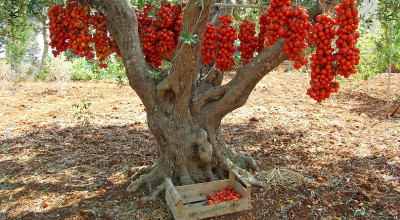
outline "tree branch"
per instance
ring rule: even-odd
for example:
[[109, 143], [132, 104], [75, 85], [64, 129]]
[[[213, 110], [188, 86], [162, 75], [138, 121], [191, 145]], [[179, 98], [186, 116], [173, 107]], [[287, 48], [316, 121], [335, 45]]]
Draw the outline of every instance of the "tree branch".
[[175, 102], [177, 103], [177, 108], [183, 110], [187, 109], [190, 99], [193, 86], [193, 79], [195, 76], [198, 65], [201, 48], [209, 15], [215, 0], [212, 0], [207, 3], [203, 0], [203, 6], [198, 4], [199, 0], [190, 0], [185, 9], [181, 29], [181, 34], [186, 32], [195, 36], [200, 41], [192, 45], [185, 44], [181, 39], [179, 42], [176, 54], [172, 61], [173, 65], [171, 74], [159, 84], [157, 91], [161, 98], [165, 99], [173, 97]]
[[154, 102], [157, 97], [156, 92], [156, 86], [154, 81], [148, 73], [148, 71], [152, 68], [146, 63], [139, 38], [138, 31], [138, 23], [135, 11], [128, 1], [124, 0], [92, 0], [90, 3], [92, 7], [103, 13], [107, 19], [107, 26], [110, 33], [114, 36], [124, 62], [130, 85], [136, 92], [141, 99], [147, 110], [151, 110]]
[[[209, 103], [203, 107], [203, 111], [206, 111], [207, 118], [213, 118], [213, 120], [220, 121], [228, 113], [244, 105], [246, 102], [250, 94], [260, 80], [281, 63], [289, 58], [289, 56], [285, 54], [283, 48], [285, 44], [285, 39], [281, 39], [272, 46], [265, 48], [254, 58], [246, 65], [240, 68], [237, 72], [236, 76], [226, 85], [222, 86], [226, 91], [221, 99]], [[309, 12], [309, 20], [315, 20], [316, 16], [322, 13], [319, 3], [315, 8], [315, 9]]]
[[215, 120], [221, 120], [227, 114], [237, 108], [243, 106], [246, 102], [250, 94], [260, 80], [281, 63], [289, 58], [283, 51], [283, 47], [285, 44], [285, 40], [281, 39], [272, 46], [263, 49], [261, 53], [256, 58], [251, 60], [248, 64], [240, 68], [237, 72], [236, 76], [227, 84], [223, 86], [226, 90], [225, 95], [220, 100], [210, 103], [206, 111], [210, 112]]

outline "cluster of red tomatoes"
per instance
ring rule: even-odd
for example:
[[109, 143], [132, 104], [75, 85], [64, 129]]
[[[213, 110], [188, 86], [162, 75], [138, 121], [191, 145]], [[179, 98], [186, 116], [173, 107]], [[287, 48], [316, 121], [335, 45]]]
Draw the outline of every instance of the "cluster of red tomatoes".
[[94, 20], [93, 21], [93, 28], [95, 29], [94, 38], [95, 45], [96, 55], [99, 59], [99, 63], [100, 62], [99, 66], [103, 68], [107, 68], [107, 64], [104, 63], [105, 59], [113, 53], [120, 55], [120, 52], [113, 36], [109, 34], [108, 35], [107, 24], [105, 17], [101, 14], [97, 12], [95, 12], [93, 16]]
[[[50, 45], [52, 48], [56, 48], [52, 52], [54, 56], [58, 56], [61, 52], [65, 51], [69, 48], [68, 47], [67, 39], [69, 39], [69, 33], [67, 24], [64, 23], [64, 20], [66, 9], [59, 5], [55, 5], [54, 7], [49, 10], [49, 26], [50, 36], [51, 40]], [[75, 38], [76, 40], [76, 36], [72, 36]]]
[[286, 34], [285, 38], [286, 44], [284, 47], [284, 52], [289, 55], [289, 61], [294, 61], [294, 68], [298, 69], [307, 63], [306, 54], [302, 51], [308, 47], [307, 41], [307, 33], [312, 29], [312, 24], [307, 20], [308, 18], [307, 10], [300, 8], [293, 4], [289, 9], [288, 18], [288, 25]]
[[[66, 7], [64, 7], [57, 5], [50, 9], [49, 14], [50, 20], [49, 24], [50, 28], [50, 36], [51, 40], [50, 44], [55, 50], [52, 52], [54, 56], [57, 56], [68, 49], [72, 49], [75, 55], [91, 59], [95, 58], [95, 54], [93, 50], [94, 48], [96, 51], [96, 55], [99, 59], [99, 66], [106, 69], [107, 65], [103, 63], [106, 57], [108, 57], [111, 53], [115, 53], [119, 54], [119, 51], [114, 39], [107, 31], [107, 26], [105, 17], [98, 12], [91, 14], [88, 8], [75, 1], [72, 1], [67, 3]], [[93, 29], [94, 33], [90, 30]]]
[[226, 201], [241, 199], [241, 195], [235, 192], [233, 188], [230, 186], [228, 186], [226, 190], [221, 189], [221, 190], [217, 192], [213, 195], [211, 193], [207, 194], [207, 205], [217, 204], [218, 203]]
[[[241, 57], [245, 66], [254, 56], [255, 51], [259, 52], [266, 46], [271, 46], [282, 37], [287, 41], [283, 51], [290, 56], [289, 60], [294, 61], [294, 66], [296, 70], [308, 62], [303, 51], [308, 46], [306, 42], [307, 32], [312, 31], [308, 36], [310, 43], [316, 45], [316, 52], [311, 57], [311, 88], [306, 92], [309, 96], [320, 102], [338, 90], [339, 84], [333, 81], [338, 74], [347, 77], [351, 74], [356, 72], [355, 65], [359, 64], [359, 49], [355, 47], [360, 34], [355, 32], [359, 26], [358, 11], [355, 7], [355, 0], [345, 0], [334, 10], [338, 13], [335, 19], [327, 15], [318, 15], [314, 29], [308, 20], [307, 10], [291, 4], [289, 0], [271, 0], [267, 13], [261, 15], [259, 19], [260, 31], [256, 38], [255, 24], [245, 20], [239, 27], [239, 35], [237, 35], [236, 29], [232, 24], [232, 15], [220, 16], [221, 25], [215, 28], [211, 22], [207, 26], [201, 53], [204, 65], [216, 61], [216, 68], [225, 71], [235, 64], [234, 54], [236, 50], [234, 43], [238, 37], [241, 42], [237, 50], [241, 52]], [[68, 49], [73, 49], [75, 55], [91, 59], [98, 57], [101, 67], [108, 67], [102, 62], [113, 53], [120, 54], [114, 38], [107, 30], [107, 23], [105, 17], [99, 12], [91, 13], [88, 8], [75, 1], [71, 1], [64, 7], [57, 5], [49, 10], [51, 44], [55, 56]], [[153, 67], [160, 67], [163, 57], [172, 55], [172, 51], [176, 50], [180, 33], [183, 16], [183, 5], [173, 5], [169, 3], [162, 3], [160, 9], [147, 4], [142, 10], [136, 10], [138, 21], [138, 31], [146, 61]], [[336, 38], [336, 53], [330, 44]]]
[[83, 7], [76, 2], [68, 2], [67, 4], [66, 11], [64, 19], [64, 22], [69, 25], [70, 29], [68, 36], [71, 40], [68, 41], [68, 46], [74, 50], [74, 54], [83, 57], [94, 58], [94, 54], [92, 52], [93, 48], [86, 45], [92, 43], [93, 36], [89, 31], [89, 24], [92, 23], [92, 19], [89, 13], [89, 9], [87, 7]]
[[338, 70], [338, 74], [343, 76], [346, 78], [352, 74], [356, 72], [355, 65], [358, 65], [360, 57], [359, 56], [360, 51], [355, 45], [360, 34], [355, 32], [358, 28], [359, 21], [358, 17], [358, 11], [355, 7], [355, 0], [346, 0], [341, 3], [335, 10], [337, 13], [336, 22], [339, 27], [336, 32], [337, 37], [336, 44], [338, 54], [336, 56], [336, 62]]
[[293, 66], [297, 69], [307, 63], [303, 50], [309, 46], [306, 44], [307, 34], [312, 28], [312, 24], [307, 21], [308, 15], [307, 10], [301, 8], [296, 5], [291, 5], [290, 0], [272, 0], [266, 14], [261, 15], [259, 20], [260, 28], [260, 32], [258, 36], [259, 47], [258, 47], [257, 51], [261, 51], [266, 41], [266, 46], [272, 46], [275, 42], [281, 38], [285, 38], [286, 42], [284, 49], [285, 53], [290, 56], [289, 60], [295, 62]]
[[226, 15], [220, 16], [218, 18], [222, 24], [216, 28], [217, 35], [216, 36], [218, 43], [218, 49], [216, 59], [216, 67], [222, 71], [227, 71], [230, 67], [235, 65], [235, 61], [233, 56], [236, 51], [235, 46], [234, 48], [234, 43], [237, 38], [236, 28], [233, 26], [231, 24], [233, 20], [231, 15]]
[[289, 8], [291, 5], [290, 0], [272, 0], [266, 14], [263, 14], [260, 18], [259, 22], [260, 26], [259, 42], [260, 43], [259, 50], [261, 50], [264, 46], [266, 40], [266, 46], [272, 46], [280, 38], [285, 38], [287, 31], [286, 27], [288, 24]]
[[316, 19], [317, 22], [314, 26], [312, 30], [309, 34], [309, 40], [311, 44], [316, 45], [316, 52], [311, 56], [310, 60], [312, 61], [311, 66], [312, 69], [311, 74], [311, 80], [310, 82], [311, 88], [307, 90], [307, 94], [312, 98], [320, 102], [330, 97], [331, 93], [334, 93], [338, 91], [339, 83], [333, 81], [337, 74], [334, 64], [335, 58], [333, 53], [335, 49], [330, 45], [335, 37], [335, 20], [328, 15], [323, 14], [317, 16]]
[[[146, 61], [153, 67], [161, 67], [162, 57], [172, 55], [172, 51], [176, 50], [183, 17], [183, 5], [173, 5], [169, 3], [162, 3], [160, 8], [157, 9], [150, 5], [146, 5], [141, 11], [137, 9], [136, 13], [138, 18], [139, 35], [141, 39], [143, 50]], [[148, 14], [150, 13], [155, 14], [155, 16]]]
[[201, 53], [203, 61], [203, 65], [206, 65], [214, 61], [216, 57], [216, 52], [217, 48], [216, 41], [215, 26], [214, 28], [213, 23], [209, 22], [207, 25], [203, 43], [202, 46]]
[[254, 56], [254, 52], [255, 52], [258, 46], [258, 40], [256, 36], [255, 37], [256, 32], [255, 27], [255, 23], [253, 23], [245, 19], [242, 24], [239, 25], [239, 33], [238, 37], [240, 41], [240, 46], [238, 46], [237, 50], [241, 52], [241, 57], [244, 61], [243, 60], [243, 65], [247, 64]]

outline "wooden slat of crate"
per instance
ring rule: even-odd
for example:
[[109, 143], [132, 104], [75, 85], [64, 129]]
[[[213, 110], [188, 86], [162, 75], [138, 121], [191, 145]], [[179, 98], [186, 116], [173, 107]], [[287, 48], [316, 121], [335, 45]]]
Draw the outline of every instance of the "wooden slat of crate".
[[[176, 210], [179, 212], [183, 210], [183, 201], [180, 196], [172, 182], [170, 178], [166, 178], [166, 192], [169, 192], [168, 193], [169, 198], [170, 196], [172, 203], [173, 201], [174, 206], [176, 206]], [[167, 193], [166, 194], [167, 197]]]
[[245, 199], [241, 199], [237, 200], [232, 200], [219, 203], [211, 205], [207, 205], [205, 206], [198, 203], [189, 204], [185, 205], [184, 209], [181, 213], [177, 213], [177, 219], [200, 219], [217, 216], [251, 209], [251, 204]]
[[174, 217], [174, 219], [178, 219], [177, 208], [177, 207], [176, 203], [174, 203], [171, 197], [170, 192], [171, 191], [166, 190], [165, 194], [165, 198], [168, 206], [170, 207], [171, 212]]
[[203, 200], [201, 203], [200, 201], [198, 202], [186, 204], [184, 206], [184, 210], [192, 210], [196, 208], [203, 207], [205, 205], [205, 201]]
[[248, 197], [251, 201], [251, 192], [252, 186], [244, 179], [239, 177], [241, 176], [235, 171], [230, 171], [230, 173], [231, 173], [237, 177], [238, 177], [238, 181], [239, 181], [246, 187], [244, 188], [243, 188], [241, 184], [236, 181], [235, 182], [235, 188], [238, 184], [239, 185], [241, 186], [238, 188], [242, 188], [246, 190], [242, 193], [246, 193], [244, 194], [241, 193], [243, 192], [239, 192], [240, 195], [244, 197]]

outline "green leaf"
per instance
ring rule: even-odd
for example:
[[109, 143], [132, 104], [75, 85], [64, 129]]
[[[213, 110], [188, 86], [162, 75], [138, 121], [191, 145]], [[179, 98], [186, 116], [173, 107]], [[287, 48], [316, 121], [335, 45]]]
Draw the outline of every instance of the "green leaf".
[[181, 37], [180, 35], [179, 38], [179, 39], [183, 41], [185, 44], [192, 45], [196, 44], [196, 43], [200, 41], [195, 37], [198, 35], [194, 35], [187, 33], [189, 32], [183, 32]]
[[153, 70], [148, 70], [148, 73], [153, 79], [160, 80], [160, 78], [161, 72], [160, 72]]

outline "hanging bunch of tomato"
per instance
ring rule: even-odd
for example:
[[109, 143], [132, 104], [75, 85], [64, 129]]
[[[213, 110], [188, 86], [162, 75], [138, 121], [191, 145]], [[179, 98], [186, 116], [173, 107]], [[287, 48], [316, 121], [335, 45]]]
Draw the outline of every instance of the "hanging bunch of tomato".
[[235, 46], [234, 48], [234, 43], [237, 38], [236, 28], [231, 25], [232, 21], [232, 15], [226, 15], [220, 16], [218, 18], [222, 24], [216, 28], [217, 36], [216, 36], [218, 43], [218, 50], [216, 58], [216, 66], [219, 70], [224, 71], [228, 70], [230, 67], [235, 65], [235, 61], [233, 56], [236, 51]]
[[151, 5], [147, 5], [141, 10], [137, 10], [136, 12], [138, 19], [138, 31], [141, 39], [143, 51], [146, 60], [151, 67], [161, 67], [162, 57], [167, 56], [171, 56], [173, 51], [176, 50], [181, 27], [180, 28], [183, 17], [183, 6], [181, 5], [176, 6], [169, 3], [161, 3], [161, 7], [155, 8]]
[[308, 18], [307, 10], [299, 7], [295, 5], [293, 5], [289, 8], [289, 12], [287, 18], [288, 25], [287, 30], [285, 37], [286, 44], [284, 48], [285, 53], [289, 55], [289, 61], [294, 61], [294, 68], [298, 69], [307, 63], [306, 55], [304, 51], [308, 46], [307, 41], [307, 33], [312, 29], [312, 24], [307, 20]]
[[103, 61], [112, 53], [117, 53], [119, 56], [119, 51], [114, 39], [107, 31], [107, 24], [104, 16], [97, 12], [92, 14], [88, 8], [75, 1], [71, 1], [64, 7], [57, 5], [50, 9], [49, 14], [50, 37], [51, 39], [50, 46], [54, 49], [52, 52], [54, 56], [57, 56], [68, 49], [72, 49], [75, 55], [91, 59], [95, 58], [95, 49], [96, 55], [99, 59], [99, 63], [100, 67], [105, 68], [108, 66]]
[[107, 64], [104, 63], [105, 59], [113, 53], [120, 55], [120, 53], [117, 45], [113, 36], [108, 33], [106, 20], [104, 16], [97, 12], [95, 12], [93, 16], [93, 24], [92, 24], [95, 31], [93, 36], [94, 36], [93, 40], [95, 44], [94, 43], [95, 47], [96, 55], [99, 59], [100, 64], [98, 65], [102, 68], [107, 68]]
[[259, 20], [260, 30], [258, 34], [257, 40], [258, 46], [256, 50], [259, 53], [263, 49], [265, 44], [265, 40], [267, 36], [267, 29], [269, 29], [269, 25], [267, 25], [271, 22], [271, 18], [268, 18], [268, 14], [267, 13], [263, 13], [260, 17]]
[[[207, 26], [201, 52], [204, 66], [216, 61], [216, 68], [225, 71], [235, 64], [233, 56], [236, 51], [234, 43], [239, 37], [240, 45], [237, 49], [241, 54], [244, 66], [254, 57], [254, 51], [260, 52], [265, 46], [272, 46], [278, 39], [285, 38], [284, 52], [289, 55], [289, 60], [294, 62], [296, 70], [308, 62], [303, 51], [308, 47], [307, 41], [307, 33], [312, 29], [308, 37], [311, 44], [316, 45], [316, 51], [311, 57], [311, 88], [306, 92], [309, 96], [320, 102], [338, 90], [339, 84], [333, 81], [338, 74], [347, 77], [356, 72], [355, 65], [359, 64], [359, 49], [355, 46], [360, 35], [357, 31], [359, 20], [358, 11], [355, 7], [355, 0], [345, 0], [334, 10], [338, 13], [334, 19], [327, 15], [319, 15], [314, 28], [308, 20], [307, 10], [291, 4], [290, 0], [272, 0], [266, 12], [259, 17], [260, 31], [256, 38], [255, 24], [245, 19], [239, 27], [239, 35], [237, 35], [236, 29], [232, 24], [232, 15], [220, 16], [221, 25], [215, 28], [211, 22]], [[114, 38], [108, 31], [105, 17], [100, 12], [90, 12], [90, 9], [75, 1], [71, 1], [64, 7], [57, 5], [49, 10], [51, 44], [55, 56], [68, 49], [72, 49], [75, 55], [91, 59], [98, 57], [101, 67], [108, 67], [104, 62], [107, 57], [114, 53], [120, 53]], [[160, 3], [159, 7], [148, 5], [141, 9], [135, 9], [138, 20], [138, 31], [145, 59], [150, 66], [157, 68], [161, 65], [163, 57], [170, 56], [177, 48], [183, 16], [183, 5], [173, 5], [169, 3]], [[332, 47], [332, 43], [335, 38], [336, 50]]]
[[261, 26], [259, 38], [263, 38], [265, 35], [266, 42], [260, 39], [261, 46], [260, 44], [261, 49], [266, 43], [266, 46], [272, 46], [275, 42], [281, 38], [285, 38], [286, 37], [288, 21], [289, 12], [289, 8], [291, 5], [290, 0], [272, 0], [268, 9], [267, 10], [267, 16], [261, 16], [259, 22]]
[[254, 57], [254, 53], [256, 50], [258, 46], [258, 41], [257, 37], [255, 37], [256, 32], [255, 27], [255, 23], [253, 23], [245, 19], [242, 24], [239, 25], [239, 33], [238, 37], [241, 43], [240, 44], [237, 49], [241, 52], [241, 57], [244, 61], [243, 60], [243, 65], [245, 65]]
[[260, 32], [258, 36], [258, 41], [259, 45], [257, 51], [260, 52], [264, 46], [271, 46], [278, 40], [285, 37], [286, 43], [284, 49], [285, 53], [289, 55], [289, 60], [294, 62], [294, 66], [296, 70], [308, 62], [303, 51], [309, 45], [306, 43], [307, 37], [307, 33], [312, 29], [312, 24], [307, 21], [308, 15], [307, 10], [301, 8], [296, 5], [291, 5], [290, 0], [272, 0], [266, 14], [261, 15], [259, 20], [260, 28]]
[[[358, 18], [358, 11], [355, 7], [355, 0], [347, 0], [342, 2], [339, 6], [335, 8], [337, 15], [334, 19], [326, 15], [321, 15], [317, 16], [317, 23], [309, 35], [310, 43], [316, 45], [317, 51], [310, 57], [312, 70], [311, 75], [311, 88], [307, 90], [307, 94], [312, 98], [320, 102], [330, 97], [331, 94], [337, 92], [339, 87], [339, 83], [333, 81], [337, 75], [341, 75], [346, 78], [356, 72], [355, 65], [358, 65], [360, 59], [359, 54], [360, 50], [355, 45], [359, 36], [359, 33], [355, 32], [358, 28], [359, 19]], [[336, 51], [331, 44], [335, 37]]]
[[337, 71], [335, 67], [335, 58], [333, 54], [334, 50], [331, 44], [335, 37], [335, 21], [332, 17], [328, 15], [323, 14], [317, 16], [316, 19], [317, 23], [315, 24], [312, 30], [309, 34], [309, 42], [314, 45], [316, 45], [316, 52], [311, 56], [310, 60], [312, 61], [311, 66], [311, 80], [310, 82], [311, 88], [307, 90], [307, 94], [312, 98], [321, 103], [325, 99], [330, 97], [331, 93], [334, 93], [338, 91], [339, 83], [333, 81], [337, 75]]
[[89, 30], [89, 25], [93, 23], [93, 20], [89, 13], [89, 9], [86, 7], [82, 7], [76, 2], [68, 2], [67, 4], [66, 11], [64, 19], [65, 23], [70, 24], [70, 31], [67, 35], [73, 39], [68, 41], [68, 47], [74, 49], [74, 54], [83, 57], [94, 58], [94, 53], [92, 53], [93, 49], [92, 47], [86, 47], [86, 45], [92, 43], [93, 37]]
[[69, 25], [67, 25], [64, 21], [66, 10], [65, 8], [59, 5], [55, 5], [54, 7], [49, 10], [49, 27], [51, 42], [50, 41], [50, 46], [55, 49], [52, 52], [54, 56], [58, 56], [61, 52], [66, 51], [68, 48], [68, 44], [67, 40], [71, 38], [75, 38], [76, 40], [76, 36], [73, 36], [69, 37], [70, 29]]
[[351, 74], [356, 73], [355, 65], [358, 65], [360, 57], [359, 56], [360, 50], [355, 46], [360, 35], [359, 33], [355, 32], [358, 28], [359, 21], [357, 8], [355, 8], [355, 0], [346, 0], [341, 3], [335, 10], [337, 13], [336, 22], [339, 27], [336, 32], [337, 38], [336, 42], [336, 46], [338, 50], [336, 56], [336, 62], [338, 70], [338, 74], [343, 76], [346, 78], [350, 76]]
[[215, 29], [216, 29], [213, 25], [213, 23], [209, 22], [207, 25], [206, 31], [201, 51], [201, 53], [203, 61], [203, 65], [206, 65], [213, 62], [215, 60], [216, 56], [217, 45], [216, 44], [216, 38]]

